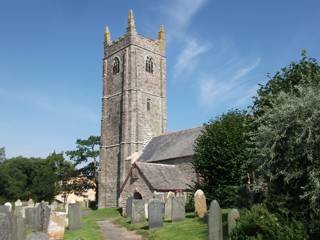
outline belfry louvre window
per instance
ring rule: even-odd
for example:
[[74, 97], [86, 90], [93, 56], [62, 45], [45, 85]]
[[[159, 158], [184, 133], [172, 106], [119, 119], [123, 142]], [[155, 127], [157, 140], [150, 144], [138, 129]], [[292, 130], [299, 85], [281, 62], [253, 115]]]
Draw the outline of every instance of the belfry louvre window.
[[147, 111], [150, 111], [151, 107], [151, 99], [148, 98], [147, 101]]
[[119, 73], [120, 69], [120, 62], [119, 58], [116, 57], [114, 60], [113, 65], [113, 74], [115, 74]]
[[148, 56], [146, 60], [146, 72], [153, 73], [153, 62], [152, 58]]

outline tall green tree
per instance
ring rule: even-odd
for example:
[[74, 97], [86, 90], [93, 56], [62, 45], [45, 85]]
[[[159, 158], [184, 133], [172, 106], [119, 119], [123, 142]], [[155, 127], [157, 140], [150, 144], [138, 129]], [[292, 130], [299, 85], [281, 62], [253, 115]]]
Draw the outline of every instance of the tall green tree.
[[71, 151], [66, 152], [67, 155], [73, 163], [76, 168], [78, 173], [76, 178], [74, 180], [74, 188], [76, 193], [80, 195], [89, 189], [95, 188], [97, 192], [97, 186], [98, 182], [97, 180], [98, 160], [100, 144], [100, 136], [91, 136], [87, 139], [78, 139], [76, 142], [76, 149]]
[[194, 148], [193, 165], [196, 171], [201, 178], [200, 186], [196, 186], [203, 189], [209, 201], [216, 198], [223, 207], [231, 207], [238, 204], [236, 202], [236, 197], [244, 176], [246, 176], [246, 162], [248, 158], [247, 134], [249, 130], [247, 123], [247, 117], [244, 112], [243, 112], [237, 110], [231, 111], [204, 125], [204, 129], [201, 134], [196, 140]]

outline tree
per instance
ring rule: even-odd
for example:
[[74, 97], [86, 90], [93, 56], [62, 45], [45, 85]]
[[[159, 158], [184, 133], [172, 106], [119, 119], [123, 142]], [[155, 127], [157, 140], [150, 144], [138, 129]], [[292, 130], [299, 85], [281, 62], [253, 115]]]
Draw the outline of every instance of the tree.
[[245, 164], [248, 158], [247, 134], [249, 130], [247, 124], [247, 118], [244, 112], [242, 112], [235, 110], [221, 116], [205, 125], [201, 135], [196, 140], [194, 149], [193, 164], [195, 170], [200, 176], [202, 180], [199, 187], [203, 189], [209, 201], [216, 198], [223, 207], [231, 207], [236, 205], [236, 197], [238, 189], [242, 182], [242, 178], [246, 175], [246, 166]]
[[296, 87], [296, 94], [281, 92], [272, 102], [271, 108], [262, 115], [256, 118], [255, 122], [258, 127], [256, 131], [252, 133], [251, 140], [253, 147], [251, 150], [253, 158], [251, 160], [258, 173], [263, 176], [268, 184], [268, 194], [267, 203], [274, 210], [280, 209], [290, 215], [296, 216], [305, 222], [312, 239], [320, 239], [320, 212], [319, 208], [320, 204], [320, 102], [320, 91], [319, 87], [305, 86]]
[[0, 163], [4, 161], [5, 161], [6, 157], [5, 152], [5, 147], [1, 147], [0, 150]]
[[295, 95], [299, 94], [298, 87], [301, 86], [319, 86], [320, 82], [320, 68], [319, 64], [316, 59], [310, 58], [307, 57], [306, 50], [302, 50], [302, 59], [298, 62], [293, 62], [288, 66], [283, 68], [278, 72], [271, 78], [269, 80], [266, 85], [260, 85], [260, 89], [257, 91], [258, 95], [254, 99], [254, 103], [252, 107], [252, 111], [254, 116], [259, 116], [263, 114], [267, 111], [274, 106], [273, 101], [278, 96], [280, 92], [285, 92], [290, 94]]
[[95, 188], [97, 193], [97, 183], [98, 185], [97, 176], [98, 161], [100, 142], [100, 136], [90, 136], [89, 138], [84, 140], [78, 139], [76, 142], [76, 150], [66, 152], [67, 156], [69, 156], [70, 160], [73, 161], [74, 165], [77, 169], [77, 177], [73, 179], [73, 186], [75, 190], [75, 193], [80, 195], [84, 192], [90, 189]]

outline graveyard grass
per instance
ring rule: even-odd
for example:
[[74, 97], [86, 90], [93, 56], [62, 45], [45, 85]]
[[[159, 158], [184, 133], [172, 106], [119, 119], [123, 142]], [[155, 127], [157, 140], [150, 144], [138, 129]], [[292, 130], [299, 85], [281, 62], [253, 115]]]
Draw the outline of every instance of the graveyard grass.
[[[81, 218], [82, 228], [74, 231], [66, 230], [64, 239], [67, 240], [81, 239], [86, 240], [99, 240], [104, 239], [96, 222], [108, 219], [113, 219], [113, 223], [120, 225], [126, 228], [130, 231], [134, 231], [145, 239], [154, 240], [163, 240], [167, 239], [176, 240], [203, 240], [208, 238], [208, 228], [205, 222], [195, 217], [193, 213], [187, 213], [184, 221], [172, 223], [168, 221], [164, 221], [164, 227], [152, 230], [149, 230], [147, 221], [137, 224], [132, 224], [125, 218], [120, 216], [117, 209], [108, 209], [90, 210], [88, 209], [86, 214]], [[223, 209], [223, 218], [225, 218], [230, 209]]]

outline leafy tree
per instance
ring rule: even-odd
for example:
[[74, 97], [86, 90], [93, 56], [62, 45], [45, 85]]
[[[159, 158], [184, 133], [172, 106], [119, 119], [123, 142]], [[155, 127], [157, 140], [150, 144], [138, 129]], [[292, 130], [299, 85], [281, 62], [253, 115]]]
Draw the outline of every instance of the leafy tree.
[[0, 163], [4, 161], [5, 161], [6, 157], [5, 152], [5, 147], [1, 147], [0, 150]]
[[258, 94], [254, 99], [254, 103], [252, 108], [254, 116], [259, 116], [263, 114], [267, 111], [274, 106], [273, 101], [278, 96], [280, 92], [285, 92], [290, 94], [295, 95], [299, 94], [298, 87], [301, 86], [319, 86], [320, 82], [320, 68], [319, 64], [316, 59], [310, 58], [307, 57], [306, 50], [302, 50], [302, 59], [298, 62], [293, 62], [288, 66], [283, 68], [278, 72], [271, 78], [269, 80], [266, 85], [260, 85], [260, 89], [258, 90]]
[[255, 118], [255, 123], [258, 128], [253, 132], [251, 138], [252, 146], [252, 164], [268, 184], [268, 193], [267, 204], [274, 210], [280, 210], [285, 211], [288, 215], [295, 216], [305, 221], [311, 239], [320, 239], [320, 212], [319, 208], [320, 204], [320, 102], [320, 91], [319, 87], [308, 85], [295, 88], [295, 94], [282, 92], [270, 102], [270, 108], [261, 115]]
[[249, 129], [246, 123], [247, 119], [245, 113], [235, 110], [221, 116], [205, 125], [201, 135], [196, 140], [194, 149], [195, 153], [193, 157], [193, 165], [196, 172], [201, 176], [201, 182], [199, 187], [203, 189], [209, 201], [216, 198], [223, 207], [230, 207], [236, 205], [236, 196], [238, 193], [238, 189], [241, 184], [246, 173], [246, 169], [245, 164], [248, 158], [247, 143], [247, 134]]
[[76, 191], [73, 181], [73, 179], [77, 176], [77, 172], [74, 166], [71, 162], [65, 160], [63, 153], [56, 153], [54, 152], [48, 156], [47, 159], [49, 165], [50, 165], [53, 170], [55, 174], [56, 180], [55, 189], [56, 187], [56, 194], [62, 194], [65, 202], [66, 202], [67, 199], [69, 194], [75, 191]]
[[100, 136], [90, 136], [89, 138], [84, 140], [78, 139], [76, 142], [76, 150], [70, 151], [65, 152], [69, 157], [71, 161], [73, 161], [74, 165], [77, 169], [78, 175], [77, 173], [77, 178], [73, 178], [73, 186], [75, 193], [80, 195], [84, 192], [90, 189], [95, 188], [97, 193], [97, 175], [98, 161], [100, 142]]

